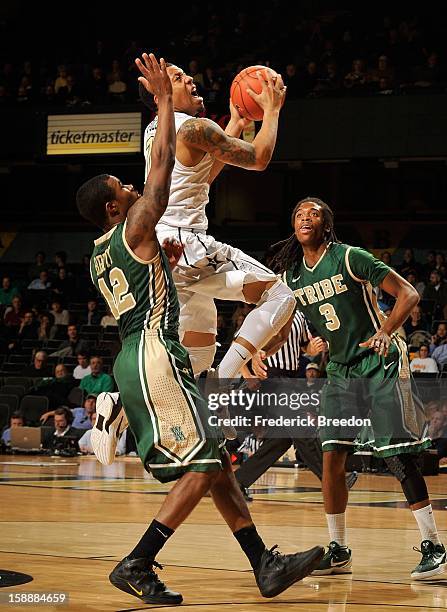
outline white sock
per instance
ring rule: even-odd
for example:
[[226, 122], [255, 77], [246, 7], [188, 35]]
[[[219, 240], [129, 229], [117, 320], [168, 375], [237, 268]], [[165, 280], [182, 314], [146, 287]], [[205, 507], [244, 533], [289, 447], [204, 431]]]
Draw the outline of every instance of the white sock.
[[250, 351], [245, 347], [239, 343], [233, 342], [221, 362], [217, 369], [218, 378], [226, 378], [230, 379], [237, 378], [240, 368], [250, 360], [252, 356]]
[[435, 544], [440, 544], [441, 542], [438, 534], [434, 516], [431, 504], [417, 510], [412, 511], [415, 518], [417, 522], [421, 535], [422, 541], [429, 540]]
[[329, 532], [330, 542], [337, 542], [341, 546], [347, 546], [346, 523], [346, 513], [339, 513], [337, 514], [326, 514], [327, 523]]

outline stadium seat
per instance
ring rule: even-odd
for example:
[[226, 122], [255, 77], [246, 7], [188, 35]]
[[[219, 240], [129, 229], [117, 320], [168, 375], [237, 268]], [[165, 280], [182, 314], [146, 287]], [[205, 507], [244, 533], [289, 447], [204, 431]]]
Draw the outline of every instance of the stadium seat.
[[19, 405], [20, 398], [16, 395], [6, 394], [0, 394], [0, 404], [5, 404], [9, 406], [9, 409], [10, 413], [14, 412], [18, 409]]
[[18, 385], [22, 386], [26, 389], [30, 388], [32, 385], [32, 379], [25, 377], [7, 377], [4, 381], [5, 386], [6, 385]]
[[0, 389], [0, 394], [7, 395], [15, 395], [19, 397], [19, 398], [23, 397], [26, 393], [26, 387], [21, 385], [3, 385]]
[[84, 399], [84, 390], [79, 387], [73, 387], [67, 397], [69, 404], [75, 407], [79, 407], [83, 405]]
[[10, 410], [8, 404], [0, 403], [0, 431], [9, 426]]
[[22, 399], [20, 403], [20, 409], [27, 423], [31, 425], [39, 425], [40, 421], [39, 422], [40, 417], [43, 413], [47, 412], [49, 408], [49, 401], [47, 397], [41, 396], [25, 395]]

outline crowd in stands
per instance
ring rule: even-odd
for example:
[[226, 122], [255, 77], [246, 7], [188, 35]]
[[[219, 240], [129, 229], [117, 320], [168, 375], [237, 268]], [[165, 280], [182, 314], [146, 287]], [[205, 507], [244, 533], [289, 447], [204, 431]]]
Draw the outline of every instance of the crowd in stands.
[[[288, 87], [288, 99], [327, 96], [407, 94], [421, 92], [445, 92], [447, 83], [445, 60], [446, 23], [419, 9], [420, 16], [403, 12], [390, 16], [375, 9], [366, 20], [361, 7], [353, 10], [327, 10], [315, 15], [304, 14], [299, 4], [274, 2], [269, 6], [250, 13], [238, 5], [234, 10], [215, 2], [201, 3], [191, 3], [180, 20], [171, 20], [159, 37], [158, 48], [152, 49], [182, 66], [194, 79], [210, 108], [227, 107], [230, 82], [241, 68], [255, 64], [269, 65], [281, 73]], [[84, 39], [62, 56], [42, 57], [36, 47], [31, 57], [23, 57], [20, 52], [2, 58], [0, 73], [0, 106], [23, 106], [32, 104], [47, 107], [81, 108], [96, 105], [135, 103], [138, 99], [137, 74], [133, 60], [153, 42], [153, 34], [141, 39], [121, 42], [119, 37], [101, 38], [88, 44]]]
[[[89, 277], [87, 255], [80, 265], [69, 265], [65, 252], [58, 252], [50, 262], [44, 252], [38, 252], [32, 265], [20, 275], [2, 275], [0, 292], [0, 428], [3, 432], [2, 441], [8, 445], [11, 428], [25, 424], [37, 426], [44, 424], [53, 428], [45, 443], [54, 449], [57, 437], [74, 434], [78, 441], [94, 421], [96, 397], [103, 391], [115, 391], [112, 373], [113, 360], [120, 348], [117, 324], [103, 300], [97, 296]], [[444, 254], [431, 251], [419, 262], [411, 249], [406, 249], [401, 258], [387, 251], [380, 254], [381, 259], [405, 277], [419, 292], [421, 299], [399, 332], [408, 341], [411, 368], [418, 385], [420, 381], [435, 378], [424, 397], [438, 454], [447, 461], [447, 398], [443, 393], [443, 378], [447, 376], [447, 268]], [[250, 311], [252, 305], [218, 301], [217, 364]], [[312, 386], [316, 377], [325, 376], [326, 355], [303, 356], [300, 372]], [[378, 295], [379, 306], [385, 314], [393, 308], [393, 298], [383, 292]], [[44, 286], [33, 288], [34, 280], [46, 278]], [[89, 448], [88, 435], [80, 450]]]

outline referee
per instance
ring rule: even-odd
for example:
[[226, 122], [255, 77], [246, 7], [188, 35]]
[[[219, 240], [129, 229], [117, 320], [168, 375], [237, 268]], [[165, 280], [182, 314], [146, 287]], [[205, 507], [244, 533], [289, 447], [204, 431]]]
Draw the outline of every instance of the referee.
[[[321, 443], [316, 431], [308, 438], [269, 438], [267, 429], [266, 436], [261, 445], [255, 453], [249, 457], [234, 474], [247, 501], [253, 501], [246, 490], [293, 445], [296, 453], [315, 475], [321, 480], [322, 476], [322, 450]], [[289, 335], [284, 345], [275, 353], [267, 357], [267, 365], [262, 364], [261, 367], [266, 367], [268, 378], [297, 378], [302, 376], [300, 369], [300, 358], [303, 350], [313, 357], [326, 349], [326, 344], [322, 338], [318, 337], [313, 338], [309, 331], [306, 319], [302, 313], [296, 310]], [[242, 375], [246, 378], [254, 378], [252, 374], [246, 365], [241, 371]], [[346, 478], [350, 489], [356, 480], [356, 475], [352, 474]]]

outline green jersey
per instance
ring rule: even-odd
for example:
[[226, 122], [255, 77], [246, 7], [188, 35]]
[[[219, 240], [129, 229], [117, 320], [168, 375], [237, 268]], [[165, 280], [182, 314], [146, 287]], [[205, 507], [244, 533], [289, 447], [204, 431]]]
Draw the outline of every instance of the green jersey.
[[143, 261], [133, 253], [125, 238], [126, 221], [115, 226], [108, 232], [95, 241], [95, 245], [90, 264], [92, 280], [106, 301], [113, 315], [118, 322], [120, 335], [122, 340], [130, 335], [145, 329], [158, 329], [177, 336], [178, 329], [179, 306], [176, 291], [168, 262], [161, 248], [155, 257], [149, 261]]
[[361, 248], [331, 242], [316, 264], [311, 268], [305, 264], [304, 258], [284, 274], [285, 283], [294, 291], [298, 307], [312, 324], [320, 335], [328, 342], [330, 360], [342, 364], [348, 364], [357, 358], [367, 349], [359, 347], [359, 343], [363, 342], [376, 333], [385, 317], [378, 307], [374, 290], [390, 272], [390, 268]]

